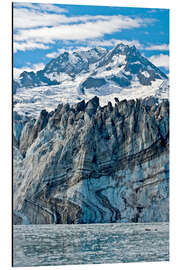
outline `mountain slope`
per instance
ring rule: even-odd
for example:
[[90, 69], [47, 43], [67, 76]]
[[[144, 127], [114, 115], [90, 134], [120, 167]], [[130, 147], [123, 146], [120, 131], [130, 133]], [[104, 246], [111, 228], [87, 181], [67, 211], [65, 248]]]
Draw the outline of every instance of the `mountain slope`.
[[96, 62], [103, 57], [107, 53], [106, 49], [100, 48], [99, 47], [87, 51], [71, 52], [65, 52], [61, 54], [56, 58], [52, 60], [46, 65], [44, 69], [36, 72], [27, 72], [25, 71], [20, 74], [18, 81], [20, 87], [27, 87], [25, 88], [47, 85], [56, 85], [60, 83], [64, 78], [73, 78], [77, 76], [81, 72], [88, 72], [89, 68], [91, 64]]
[[[102, 48], [95, 48], [87, 51], [71, 52], [64, 52], [47, 64], [44, 69], [37, 72], [23, 72], [14, 84], [14, 109], [21, 114], [26, 112], [36, 117], [42, 109], [46, 108], [49, 111], [53, 109], [61, 102], [73, 104], [82, 99], [87, 101], [95, 95], [99, 96], [101, 105], [105, 104], [109, 101], [114, 102], [114, 97], [118, 97], [120, 100], [136, 98], [144, 98], [150, 96], [156, 96], [159, 98], [168, 98], [168, 80], [167, 76], [144, 57], [140, 53], [134, 46], [130, 47], [119, 43], [116, 47], [109, 51]], [[162, 91], [162, 85], [167, 85]]]
[[[93, 74], [96, 79], [104, 77], [107, 81], [105, 82], [108, 83], [108, 82], [117, 84], [120, 87], [126, 87], [131, 85], [134, 81], [138, 81], [142, 85], [151, 85], [151, 83], [157, 79], [161, 79], [162, 80], [167, 79], [167, 76], [156, 67], [139, 53], [135, 47], [135, 46], [130, 47], [126, 45], [120, 44], [110, 51], [100, 60], [98, 62], [95, 67], [95, 73]], [[88, 88], [94, 87], [94, 85], [88, 84]]]

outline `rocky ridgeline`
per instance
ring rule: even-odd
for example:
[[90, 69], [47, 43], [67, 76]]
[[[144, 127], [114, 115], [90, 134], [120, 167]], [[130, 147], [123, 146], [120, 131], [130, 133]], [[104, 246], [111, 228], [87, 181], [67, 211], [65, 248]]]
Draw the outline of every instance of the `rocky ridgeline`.
[[114, 107], [110, 102], [105, 106], [101, 108], [98, 97], [94, 97], [86, 103], [82, 101], [75, 105], [61, 104], [53, 111], [49, 113], [44, 109], [37, 120], [27, 119], [23, 120], [16, 115], [14, 138], [14, 196], [15, 224], [20, 219], [32, 224], [59, 223], [95, 223], [118, 222], [155, 222], [168, 221], [169, 215], [168, 199], [169, 183], [169, 156], [168, 152], [169, 132], [169, 101], [165, 100], [158, 104], [156, 99], [152, 98], [141, 100], [120, 101], [116, 98]]
[[31, 88], [41, 86], [47, 86], [58, 85], [62, 83], [65, 77], [71, 80], [76, 78], [80, 75], [85, 74], [84, 81], [80, 80], [81, 82], [80, 90], [84, 93], [87, 89], [100, 87], [114, 83], [121, 88], [130, 86], [133, 80], [139, 81], [140, 85], [147, 86], [152, 84], [152, 82], [158, 79], [163, 80], [167, 80], [168, 78], [160, 69], [155, 66], [137, 50], [135, 46], [130, 46], [120, 43], [110, 50], [98, 47], [90, 49], [86, 51], [70, 52], [63, 52], [56, 58], [51, 60], [43, 69], [36, 72], [30, 71], [32, 72], [23, 71], [20, 75], [18, 79], [13, 82], [13, 93], [15, 94], [20, 87]]

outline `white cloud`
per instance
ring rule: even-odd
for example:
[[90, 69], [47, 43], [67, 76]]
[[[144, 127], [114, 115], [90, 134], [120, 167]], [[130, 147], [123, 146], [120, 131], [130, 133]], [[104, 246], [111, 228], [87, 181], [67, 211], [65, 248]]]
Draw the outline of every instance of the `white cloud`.
[[32, 3], [15, 2], [14, 4], [13, 2], [13, 8], [27, 8], [36, 9], [36, 5], [35, 5]]
[[69, 49], [68, 50], [72, 52], [73, 51], [74, 52], [83, 51], [87, 51], [92, 49], [92, 47], [87, 46], [89, 47], [85, 46], [87, 47], [80, 46], [76, 46], [78, 47], [73, 48], [75, 47], [69, 47]]
[[[13, 19], [14, 29], [22, 29], [42, 27], [49, 26], [55, 26], [59, 25], [64, 24], [87, 22], [94, 22], [94, 23], [99, 20], [106, 22], [114, 22], [114, 20], [118, 20], [119, 24], [121, 22], [122, 28], [127, 29], [137, 27], [144, 24], [149, 23], [149, 19], [145, 19], [143, 20], [139, 18], [133, 19], [127, 16], [118, 15], [110, 16], [96, 15], [92, 16], [90, 15], [76, 16], [72, 16], [70, 17], [63, 14], [51, 13], [51, 11], [55, 8], [51, 6], [53, 5], [45, 5], [49, 8], [37, 9], [15, 8], [14, 7], [13, 14]], [[44, 4], [41, 5], [44, 7]], [[29, 5], [33, 5], [31, 4], [29, 3]]]
[[[120, 15], [108, 16], [101, 15], [67, 16], [61, 13], [62, 9], [54, 5], [50, 4], [17, 3], [15, 3], [14, 6], [13, 26], [14, 30], [14, 34], [13, 38], [15, 43], [14, 48], [14, 52], [21, 50], [31, 50], [36, 48], [47, 49], [45, 44], [52, 43], [59, 40], [63, 40], [63, 42], [70, 41], [82, 41], [103, 38], [105, 34], [110, 34], [121, 31], [125, 29], [139, 28], [153, 22], [153, 19], [132, 18], [127, 16]], [[111, 40], [111, 45], [115, 44], [115, 41]], [[138, 40], [136, 41], [137, 48], [139, 46]]]
[[166, 69], [167, 70], [169, 70], [169, 56], [164, 54], [159, 54], [161, 55], [154, 55], [149, 58], [149, 59], [154, 65], [158, 67], [162, 67]]
[[142, 23], [140, 19], [122, 18], [122, 16], [115, 16], [109, 18], [105, 20], [98, 20], [93, 22], [89, 22], [76, 24], [66, 25], [62, 25], [51, 27], [44, 27], [36, 29], [20, 30], [14, 36], [14, 41], [20, 41], [29, 40], [33, 42], [40, 42], [43, 40], [44, 43], [51, 43], [57, 40], [83, 40], [87, 39], [100, 38], [107, 34], [111, 34], [118, 31], [125, 29], [135, 28], [140, 27], [141, 23]]
[[[80, 41], [73, 42], [73, 44], [69, 41], [68, 43], [67, 41], [67, 46], [66, 50], [64, 49], [58, 49], [57, 51], [46, 54], [46, 57], [49, 58], [55, 58], [59, 56], [62, 53], [66, 51], [72, 51], [70, 52], [81, 51], [86, 51], [91, 49], [95, 47], [113, 47], [120, 43], [122, 43], [126, 45], [131, 46], [135, 45], [137, 47], [135, 48], [142, 49], [143, 47], [143, 45], [138, 42], [140, 41], [136, 40], [130, 40], [132, 41], [127, 40], [123, 40], [111, 39], [109, 40], [89, 40], [81, 41], [81, 43], [78, 42]], [[81, 46], [79, 45], [80, 43], [81, 45]], [[84, 46], [84, 47], [82, 46], [83, 44]]]
[[18, 2], [13, 4], [14, 8], [20, 9], [21, 8], [26, 9], [37, 10], [44, 11], [48, 11], [58, 13], [64, 13], [69, 12], [66, 9], [58, 7], [57, 5], [51, 4], [43, 4], [37, 3], [39, 4], [35, 3], [37, 4], [31, 3], [23, 3], [19, 2], [18, 4]]
[[58, 57], [59, 53], [60, 52], [54, 52], [46, 54], [46, 57], [49, 58], [54, 58]]
[[58, 56], [66, 51], [67, 53], [67, 51], [72, 52], [82, 51], [86, 51], [92, 49], [92, 47], [89, 47], [85, 46], [87, 47], [80, 46], [76, 46], [75, 48], [72, 46], [68, 47], [65, 51], [65, 49], [59, 49], [58, 51], [46, 54], [46, 57], [49, 58], [54, 58], [58, 57]]
[[21, 68], [13, 68], [13, 75], [14, 79], [18, 79], [19, 75], [24, 71], [28, 71], [28, 72], [32, 71], [36, 72], [43, 69], [45, 65], [42, 63], [35, 63], [37, 64], [33, 64], [30, 68], [30, 66], [25, 66]]
[[29, 41], [27, 42], [20, 42], [22, 43], [14, 42], [13, 45], [13, 52], [16, 53], [18, 51], [35, 50], [33, 49], [45, 49], [43, 50], [49, 49], [49, 46], [46, 45], [42, 43], [38, 43]]
[[131, 46], [135, 45], [137, 49], [142, 49], [143, 47], [138, 40], [123, 40], [111, 39], [109, 40], [100, 40], [88, 41], [88, 44], [93, 46], [93, 47], [97, 46], [108, 47], [113, 47], [120, 43], [122, 43], [126, 45]]
[[33, 64], [32, 69], [35, 73], [36, 72], [39, 70], [43, 69], [45, 67], [44, 63], [35, 63], [37, 64]]
[[146, 50], [154, 50], [157, 51], [155, 50], [160, 51], [168, 51], [169, 49], [169, 45], [167, 44], [163, 44], [159, 45], [152, 45], [146, 48]]
[[69, 11], [63, 8], [58, 7], [57, 5], [49, 4], [38, 4], [38, 5], [41, 11], [42, 10], [43, 10], [51, 12], [60, 13], [65, 13]]
[[68, 22], [68, 21], [67, 17], [61, 14], [55, 14], [44, 12], [42, 12], [38, 10], [32, 10], [24, 9], [20, 8], [22, 9], [14, 9], [13, 24], [15, 29], [20, 28], [18, 29], [34, 28], [46, 26], [54, 26], [59, 24], [60, 23]]
[[54, 58], [58, 57], [58, 56], [66, 51], [66, 52], [71, 50], [72, 51], [71, 49], [74, 49], [71, 47], [66, 48], [68, 49], [64, 49], [62, 48], [57, 50], [57, 51], [46, 54], [46, 57], [49, 58]]

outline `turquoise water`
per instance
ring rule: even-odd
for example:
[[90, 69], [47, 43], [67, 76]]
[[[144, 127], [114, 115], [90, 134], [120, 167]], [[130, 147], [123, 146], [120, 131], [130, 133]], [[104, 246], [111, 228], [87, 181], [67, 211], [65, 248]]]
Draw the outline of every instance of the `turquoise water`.
[[133, 223], [118, 223], [114, 224], [96, 224], [74, 225], [13, 225], [13, 266], [35, 266], [56, 265], [89, 264], [116, 263], [125, 262], [158, 261], [165, 261], [169, 260], [169, 223], [163, 223], [139, 224]]

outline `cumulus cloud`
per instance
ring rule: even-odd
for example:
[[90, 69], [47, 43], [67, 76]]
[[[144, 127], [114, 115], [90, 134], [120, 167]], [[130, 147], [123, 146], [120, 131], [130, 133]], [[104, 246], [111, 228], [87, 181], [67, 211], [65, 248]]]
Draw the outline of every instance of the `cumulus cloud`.
[[37, 10], [19, 9], [14, 9], [14, 13], [13, 20], [14, 29], [21, 29], [34, 28], [46, 26], [54, 26], [59, 24], [60, 23], [68, 22], [68, 21], [67, 17], [61, 14], [54, 14]]
[[45, 65], [42, 63], [37, 63], [35, 64], [31, 65], [33, 66], [28, 66], [28, 65], [21, 68], [13, 68], [13, 77], [14, 79], [18, 79], [19, 75], [24, 71], [28, 71], [28, 72], [32, 71], [36, 72], [43, 69]]
[[166, 69], [167, 70], [169, 70], [169, 56], [164, 54], [159, 54], [161, 55], [154, 55], [149, 58], [149, 59], [154, 65], [158, 67], [162, 67]]
[[104, 20], [99, 20], [92, 22], [80, 23], [78, 24], [62, 25], [51, 27], [43, 27], [36, 29], [29, 29], [19, 30], [14, 36], [14, 41], [19, 41], [30, 40], [34, 42], [40, 42], [43, 40], [44, 43], [51, 43], [57, 40], [83, 40], [87, 39], [100, 38], [107, 34], [111, 34], [115, 32], [120, 31], [123, 29], [127, 29], [140, 27], [141, 23], [141, 19], [122, 18], [122, 16], [115, 16]]
[[150, 50], [161, 51], [168, 51], [169, 49], [169, 45], [167, 44], [163, 44], [159, 45], [152, 45], [146, 48], [146, 50]]
[[120, 43], [122, 43], [126, 45], [131, 46], [135, 45], [137, 47], [135, 48], [142, 49], [143, 47], [138, 40], [121, 40], [115, 39], [111, 39], [109, 40], [100, 40], [88, 41], [88, 44], [94, 46], [111, 47], [113, 47]]
[[18, 51], [24, 51], [29, 50], [42, 49], [44, 50], [49, 49], [49, 46], [46, 45], [42, 43], [38, 43], [29, 41], [27, 42], [19, 42], [21, 43], [15, 42], [13, 44], [13, 52], [16, 53]]
[[56, 5], [52, 4], [38, 4], [40, 10], [45, 10], [50, 12], [61, 13], [67, 13], [68, 11], [67, 9], [61, 8]]
[[68, 16], [61, 13], [67, 13], [68, 11], [57, 6], [50, 4], [41, 4], [25, 3], [27, 4], [19, 3], [15, 3], [13, 11], [14, 24], [14, 28], [34, 28], [46, 26], [54, 26], [62, 24], [78, 23], [83, 22], [87, 22], [101, 20], [108, 21], [112, 19], [116, 19], [126, 26], [125, 29], [130, 28], [138, 27], [144, 25], [154, 22], [154, 19], [150, 19], [132, 18], [128, 16], [118, 15], [111, 16], [99, 15]]
[[59, 49], [55, 52], [50, 53], [46, 54], [46, 57], [49, 58], [54, 58], [58, 57], [58, 56], [66, 51], [67, 53], [67, 51], [72, 52], [82, 51], [86, 51], [92, 49], [92, 47], [89, 47], [85, 46], [87, 47], [80, 46], [72, 47], [74, 46], [69, 46], [66, 50], [64, 49]]
[[[55, 26], [63, 24], [79, 23], [86, 22], [94, 22], [94, 23], [99, 20], [106, 22], [116, 22], [113, 20], [118, 20], [118, 22], [122, 24], [123, 29], [127, 29], [137, 27], [145, 23], [149, 23], [149, 20], [143, 20], [139, 18], [134, 19], [127, 16], [118, 15], [110, 16], [97, 15], [91, 16], [92, 15], [74, 16], [70, 16], [70, 17], [63, 14], [48, 12], [50, 11], [50, 7], [46, 9], [45, 6], [43, 10], [39, 9], [30, 9], [18, 8], [14, 8], [14, 21], [13, 21], [15, 30], [16, 29], [21, 29], [34, 28], [48, 26]], [[51, 9], [55, 9], [52, 6]], [[45, 5], [48, 6], [50, 5]]]
[[29, 9], [34, 10], [47, 11], [57, 13], [64, 13], [69, 12], [66, 9], [58, 7], [57, 5], [53, 4], [47, 4], [43, 3], [45, 4], [37, 3], [23, 3], [19, 2], [18, 4], [18, 2], [13, 4], [13, 7], [18, 9], [22, 8], [20, 9]]
[[[86, 40], [102, 39], [107, 34], [112, 34], [127, 29], [139, 28], [153, 22], [153, 19], [139, 18], [133, 18], [129, 16], [119, 15], [110, 16], [98, 15], [68, 16], [64, 13], [68, 10], [64, 10], [56, 5], [50, 4], [17, 3], [15, 3], [14, 6], [13, 26], [14, 30], [14, 34], [13, 38], [15, 43], [14, 48], [14, 52], [21, 50], [31, 50], [36, 48], [47, 49], [46, 44], [52, 44], [60, 40], [64, 42], [69, 41], [80, 41], [82, 42]], [[115, 44], [115, 41], [105, 41], [108, 43]], [[138, 40], [135, 44], [139, 47]]]
[[57, 56], [61, 53], [57, 52], [54, 52], [46, 54], [46, 57], [49, 58], [54, 58], [59, 57]]
[[49, 58], [55, 58], [59, 56], [62, 53], [66, 51], [72, 51], [70, 52], [81, 51], [86, 51], [98, 46], [99, 47], [113, 47], [120, 43], [122, 43], [126, 45], [131, 46], [135, 45], [137, 49], [143, 49], [143, 45], [137, 40], [124, 40], [114, 39], [111, 39], [107, 40], [85, 40], [73, 42], [69, 41], [70, 42], [66, 42], [66, 50], [61, 48], [62, 49], [58, 49], [57, 51], [46, 54], [46, 57]]

